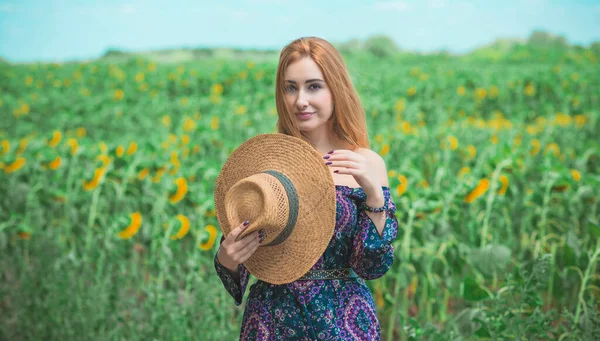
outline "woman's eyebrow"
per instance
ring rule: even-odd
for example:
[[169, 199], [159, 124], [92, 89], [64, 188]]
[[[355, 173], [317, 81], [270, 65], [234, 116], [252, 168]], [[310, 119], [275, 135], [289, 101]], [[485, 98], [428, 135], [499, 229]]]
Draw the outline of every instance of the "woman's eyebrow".
[[[324, 82], [323, 80], [319, 79], [310, 79], [305, 82], [305, 83], [318, 82]], [[290, 83], [296, 84], [297, 82], [293, 80], [285, 80]]]

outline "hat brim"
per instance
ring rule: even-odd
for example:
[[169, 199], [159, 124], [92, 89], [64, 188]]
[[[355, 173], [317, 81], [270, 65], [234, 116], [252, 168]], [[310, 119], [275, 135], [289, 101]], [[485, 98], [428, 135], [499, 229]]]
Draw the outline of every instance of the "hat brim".
[[[309, 144], [301, 139], [280, 133], [259, 134], [241, 144], [229, 157], [223, 166], [216, 181], [214, 197], [216, 214], [222, 232], [226, 236], [235, 228], [227, 218], [224, 201], [228, 190], [238, 181], [254, 174], [269, 170], [274, 170], [284, 173], [294, 185], [298, 194], [299, 206], [298, 218], [292, 233], [283, 243], [275, 246], [260, 246], [244, 264], [248, 271], [260, 280], [274, 284], [283, 284], [295, 281], [311, 269], [326, 249], [334, 232], [336, 213], [336, 197], [335, 186], [331, 172], [317, 151]], [[254, 230], [251, 223], [247, 230], [242, 233], [242, 237]]]

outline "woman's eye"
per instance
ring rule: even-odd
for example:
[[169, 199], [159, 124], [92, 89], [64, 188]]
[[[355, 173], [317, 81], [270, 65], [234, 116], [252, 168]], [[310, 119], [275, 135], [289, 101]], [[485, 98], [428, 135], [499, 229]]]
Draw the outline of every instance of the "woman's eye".
[[[296, 90], [295, 86], [291, 85], [285, 87], [284, 91], [287, 92], [292, 92]], [[310, 85], [309, 86], [309, 90], [316, 90], [321, 88], [322, 87], [318, 84], [312, 84]]]

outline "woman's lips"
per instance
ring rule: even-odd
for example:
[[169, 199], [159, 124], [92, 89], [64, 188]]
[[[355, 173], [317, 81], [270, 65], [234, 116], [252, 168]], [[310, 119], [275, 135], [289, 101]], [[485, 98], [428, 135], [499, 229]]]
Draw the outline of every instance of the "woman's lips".
[[301, 114], [297, 114], [297, 117], [302, 120], [305, 120], [311, 117], [314, 113], [303, 113]]

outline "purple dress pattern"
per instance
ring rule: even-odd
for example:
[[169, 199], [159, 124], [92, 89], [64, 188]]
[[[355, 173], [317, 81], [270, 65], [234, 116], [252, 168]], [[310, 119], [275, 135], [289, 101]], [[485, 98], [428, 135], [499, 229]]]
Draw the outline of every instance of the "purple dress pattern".
[[[334, 233], [327, 248], [312, 269], [353, 268], [360, 277], [356, 279], [300, 281], [279, 285], [270, 284], [259, 280], [250, 287], [240, 333], [240, 340], [288, 341], [293, 340], [380, 340], [380, 326], [376, 313], [372, 293], [364, 281], [382, 277], [390, 268], [394, 258], [394, 248], [392, 244], [398, 233], [398, 222], [395, 215], [396, 207], [392, 200], [389, 187], [382, 186], [384, 197], [388, 204], [383, 235], [379, 234], [374, 224], [365, 211], [358, 210], [358, 205], [366, 200], [366, 195], [360, 186], [355, 188], [336, 184], [336, 224]], [[214, 263], [216, 271], [225, 288], [234, 299], [238, 307], [242, 302], [242, 298], [249, 280], [249, 273], [243, 265], [239, 264], [240, 280], [236, 282], [229, 271], [219, 263], [215, 255]]]

